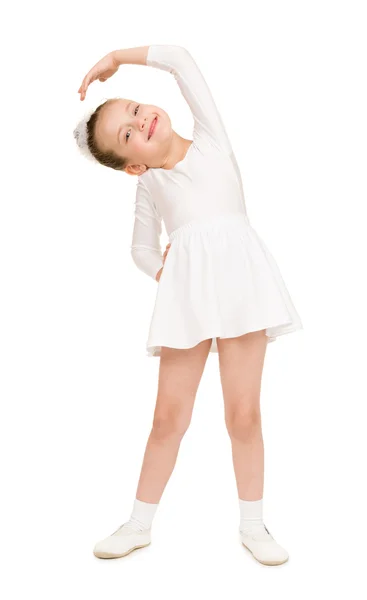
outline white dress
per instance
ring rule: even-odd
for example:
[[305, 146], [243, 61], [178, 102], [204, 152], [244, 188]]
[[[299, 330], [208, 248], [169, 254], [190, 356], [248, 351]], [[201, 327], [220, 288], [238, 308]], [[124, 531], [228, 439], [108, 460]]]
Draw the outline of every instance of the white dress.
[[146, 346], [147, 356], [160, 356], [161, 346], [183, 349], [192, 347], [206, 339], [212, 338], [211, 352], [218, 352], [216, 337], [229, 338], [265, 328], [268, 341], [274, 341], [278, 336], [304, 328], [293, 304], [276, 262], [263, 241], [249, 223], [239, 169], [223, 124], [209, 89], [197, 65], [187, 50], [179, 46], [165, 45], [149, 46], [147, 65], [168, 71], [173, 74], [194, 118], [193, 141], [184, 158], [171, 169], [151, 168], [138, 177], [135, 205], [135, 218], [131, 249], [132, 257], [138, 268], [154, 279], [163, 264], [161, 244], [162, 220], [171, 243], [157, 287], [155, 302]]

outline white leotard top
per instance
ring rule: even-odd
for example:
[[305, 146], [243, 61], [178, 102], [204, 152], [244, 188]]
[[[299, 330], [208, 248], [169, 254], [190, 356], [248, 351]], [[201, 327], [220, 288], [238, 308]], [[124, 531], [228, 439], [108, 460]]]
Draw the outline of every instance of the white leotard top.
[[151, 45], [148, 50], [147, 65], [168, 71], [173, 74], [194, 118], [193, 140], [183, 160], [179, 162], [171, 169], [151, 168], [138, 177], [135, 204], [135, 218], [131, 248], [132, 257], [137, 267], [154, 279], [163, 262], [160, 240], [162, 229], [162, 218], [168, 235], [182, 225], [197, 219], [233, 212], [247, 212], [240, 173], [230, 143], [220, 116], [205, 80], [192, 56], [185, 48], [169, 45]]

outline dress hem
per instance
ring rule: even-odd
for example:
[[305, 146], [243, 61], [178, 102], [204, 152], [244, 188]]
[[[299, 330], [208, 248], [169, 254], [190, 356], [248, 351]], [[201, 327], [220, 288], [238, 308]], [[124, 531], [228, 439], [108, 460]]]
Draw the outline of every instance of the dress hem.
[[[266, 334], [268, 338], [268, 343], [276, 341], [277, 337], [298, 331], [299, 330], [303, 330], [303, 323], [295, 323], [288, 321], [283, 324], [273, 325], [262, 327], [257, 327], [254, 329], [247, 330], [236, 335], [224, 336], [217, 334], [212, 334], [204, 335], [200, 340], [195, 343], [192, 343], [188, 346], [173, 346], [167, 343], [154, 344], [150, 343], [146, 348], [146, 356], [150, 358], [153, 357], [160, 357], [161, 353], [161, 346], [169, 347], [173, 349], [189, 349], [194, 347], [206, 339], [212, 339], [213, 341], [210, 348], [210, 353], [218, 353], [216, 338], [227, 339], [241, 336], [255, 331], [259, 331], [266, 329]], [[279, 329], [276, 333], [271, 334], [267, 333], [268, 329]]]

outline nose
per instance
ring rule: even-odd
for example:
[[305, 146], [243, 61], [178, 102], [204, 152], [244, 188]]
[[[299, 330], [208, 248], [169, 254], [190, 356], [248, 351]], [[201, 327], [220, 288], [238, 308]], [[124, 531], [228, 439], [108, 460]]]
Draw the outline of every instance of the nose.
[[147, 124], [147, 117], [141, 117], [138, 121], [138, 126], [140, 131], [143, 131]]

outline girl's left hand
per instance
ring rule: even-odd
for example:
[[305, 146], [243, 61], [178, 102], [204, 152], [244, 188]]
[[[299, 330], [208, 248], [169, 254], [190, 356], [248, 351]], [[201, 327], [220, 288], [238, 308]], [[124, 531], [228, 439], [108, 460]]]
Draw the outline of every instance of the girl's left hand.
[[163, 254], [163, 265], [156, 275], [156, 280], [159, 282], [161, 276], [163, 271], [165, 262], [171, 243], [168, 243], [166, 247], [166, 249]]
[[164, 265], [170, 246], [171, 248], [171, 243], [168, 243], [166, 247], [166, 249], [164, 253], [163, 254], [163, 263]]
[[106, 81], [110, 77], [117, 72], [120, 65], [116, 60], [114, 52], [109, 53], [94, 65], [84, 78], [80, 87], [78, 91], [81, 95], [79, 100], [84, 100], [85, 98], [87, 89], [90, 84], [97, 79], [102, 82]]

